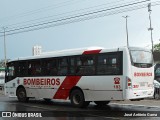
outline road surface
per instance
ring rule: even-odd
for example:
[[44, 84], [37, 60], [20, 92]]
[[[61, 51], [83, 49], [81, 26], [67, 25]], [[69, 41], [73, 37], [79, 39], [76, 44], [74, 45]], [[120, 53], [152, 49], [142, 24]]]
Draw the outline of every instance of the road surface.
[[[33, 99], [26, 103], [22, 103], [17, 101], [17, 98], [10, 98], [4, 95], [3, 92], [0, 92], [0, 103], [1, 119], [6, 120], [21, 120], [22, 118], [26, 120], [35, 120], [35, 118], [39, 120], [55, 120], [53, 119], [60, 120], [76, 119], [85, 120], [90, 120], [105, 119], [105, 120], [110, 119], [118, 119], [118, 120], [122, 119], [126, 120], [131, 119], [129, 120], [135, 119], [133, 120], [138, 119], [143, 120], [144, 118], [148, 120], [159, 119], [160, 119], [160, 100], [149, 99], [140, 101], [113, 101], [109, 104], [105, 106], [101, 107], [96, 106], [93, 102], [86, 108], [85, 109], [75, 108], [71, 106], [70, 102], [59, 101], [55, 100], [50, 102], [46, 102], [43, 100], [37, 100]], [[6, 116], [8, 115], [9, 117]]]

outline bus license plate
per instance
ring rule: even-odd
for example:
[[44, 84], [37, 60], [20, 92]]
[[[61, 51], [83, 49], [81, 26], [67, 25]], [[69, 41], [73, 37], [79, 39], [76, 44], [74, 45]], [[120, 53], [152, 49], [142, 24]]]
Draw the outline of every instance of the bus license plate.
[[147, 94], [147, 91], [145, 91], [141, 92], [145, 95]]
[[140, 82], [140, 86], [143, 87], [148, 83], [146, 82]]

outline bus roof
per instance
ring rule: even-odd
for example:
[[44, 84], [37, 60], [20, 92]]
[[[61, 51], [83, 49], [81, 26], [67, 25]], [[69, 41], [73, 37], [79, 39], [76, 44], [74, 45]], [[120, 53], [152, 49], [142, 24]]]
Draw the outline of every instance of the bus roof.
[[[102, 50], [102, 52], [110, 52], [117, 51], [121, 50], [121, 51], [125, 49], [129, 49], [125, 46], [124, 47], [120, 47], [111, 49], [107, 49], [102, 47], [96, 47], [82, 48], [74, 49], [70, 49], [55, 51], [41, 53], [40, 55], [25, 57], [21, 57], [17, 59], [11, 60], [8, 62], [23, 60], [28, 60], [46, 58], [54, 57], [58, 57], [62, 56], [63, 58], [63, 56], [82, 55], [83, 52], [87, 51]], [[129, 47], [133, 50], [147, 50], [147, 51], [149, 50], [137, 47]]]

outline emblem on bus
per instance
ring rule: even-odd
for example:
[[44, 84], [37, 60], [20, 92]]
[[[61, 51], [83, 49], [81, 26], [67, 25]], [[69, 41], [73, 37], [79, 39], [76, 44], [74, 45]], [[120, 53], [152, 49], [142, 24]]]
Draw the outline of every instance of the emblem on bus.
[[114, 78], [114, 84], [120, 84], [120, 79], [121, 78], [118, 77]]
[[121, 89], [120, 83], [120, 79], [121, 78], [118, 77], [114, 78], [114, 88], [117, 89]]

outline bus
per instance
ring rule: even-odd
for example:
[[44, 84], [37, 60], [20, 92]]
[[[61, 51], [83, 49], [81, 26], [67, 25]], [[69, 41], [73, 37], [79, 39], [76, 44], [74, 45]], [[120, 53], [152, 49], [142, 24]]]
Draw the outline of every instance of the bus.
[[153, 96], [154, 92], [153, 79], [154, 81], [154, 74], [153, 57], [151, 51], [143, 48], [133, 47], [121, 47], [113, 49], [98, 48], [90, 47], [92, 48], [81, 49], [77, 49], [57, 51], [48, 53], [44, 53], [40, 55], [23, 58], [19, 58], [8, 62], [6, 70], [5, 87], [5, 92], [7, 96], [13, 97], [17, 97], [20, 102], [25, 102], [29, 100], [29, 98], [43, 99], [47, 101], [54, 99], [57, 100], [70, 100], [72, 105], [76, 107], [87, 107], [91, 101], [98, 105], [102, 106], [107, 104], [111, 101], [122, 100], [137, 100]]

